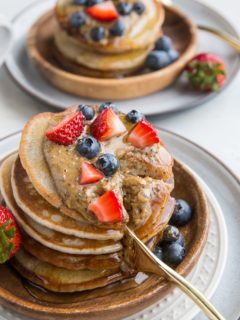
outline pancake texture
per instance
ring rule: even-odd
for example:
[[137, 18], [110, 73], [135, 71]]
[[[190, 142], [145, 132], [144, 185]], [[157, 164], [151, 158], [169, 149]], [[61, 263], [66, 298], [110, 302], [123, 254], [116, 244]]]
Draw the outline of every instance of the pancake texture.
[[42, 261], [47, 262], [58, 267], [60, 267], [71, 270], [88, 270], [109, 269], [120, 268], [122, 256], [122, 252], [118, 252], [110, 254], [100, 255], [79, 255], [65, 254], [61, 252], [54, 250], [42, 245], [38, 242], [24, 233], [24, 237], [23, 246], [26, 251], [36, 258], [40, 259]]
[[124, 278], [122, 274], [116, 270], [112, 269], [112, 270], [70, 270], [53, 266], [53, 265], [41, 261], [32, 256], [23, 249], [13, 258], [12, 264], [21, 274], [29, 280], [43, 287], [52, 291], [59, 292], [72, 292], [88, 290], [104, 286], [113, 282], [118, 281]]
[[50, 120], [52, 115], [51, 113], [41, 113], [31, 119], [24, 128], [20, 144], [19, 152], [21, 159], [22, 164], [27, 173], [35, 188], [42, 197], [46, 199], [49, 203], [58, 208], [61, 206], [62, 202], [60, 198], [57, 194], [54, 183], [49, 173], [49, 169], [45, 161], [42, 151], [42, 145], [44, 136]]

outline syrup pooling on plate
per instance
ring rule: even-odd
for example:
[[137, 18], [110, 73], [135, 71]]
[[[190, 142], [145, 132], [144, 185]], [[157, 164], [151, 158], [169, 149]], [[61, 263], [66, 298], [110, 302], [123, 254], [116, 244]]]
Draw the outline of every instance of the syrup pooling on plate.
[[[174, 186], [173, 171], [173, 160], [154, 128], [139, 112], [133, 111], [127, 115], [120, 113], [114, 104], [107, 102], [99, 106], [78, 106], [69, 108], [62, 114], [41, 114], [34, 117], [24, 128], [20, 145], [19, 156], [15, 155], [6, 159], [1, 167], [1, 188], [5, 202], [11, 210], [23, 231], [23, 245], [21, 250], [12, 261], [14, 268], [29, 281], [52, 292], [79, 292], [108, 286], [106, 292], [132, 289], [145, 284], [139, 284], [139, 276], [132, 280], [136, 274], [135, 251], [132, 240], [124, 234], [124, 227], [127, 223], [149, 247], [153, 251], [161, 239], [165, 241], [163, 232], [173, 213], [175, 201], [170, 194]], [[45, 188], [51, 185], [52, 197], [59, 200], [55, 205]], [[172, 248], [163, 242], [163, 250], [166, 254]], [[94, 291], [82, 295], [89, 298]], [[112, 283], [123, 281], [119, 286]], [[170, 244], [179, 240], [175, 237]], [[79, 215], [81, 220], [73, 218]]]

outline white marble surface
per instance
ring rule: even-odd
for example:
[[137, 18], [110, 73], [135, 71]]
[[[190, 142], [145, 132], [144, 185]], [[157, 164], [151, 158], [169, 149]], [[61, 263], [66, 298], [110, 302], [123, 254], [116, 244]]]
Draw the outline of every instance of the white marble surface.
[[[224, 92], [208, 103], [198, 108], [181, 113], [175, 114], [168, 116], [155, 117], [151, 119], [155, 124], [162, 127], [178, 133], [196, 142], [212, 152], [227, 164], [240, 177], [240, 78], [240, 72], [233, 82]], [[0, 138], [6, 135], [22, 128], [29, 117], [36, 113], [45, 111], [51, 109], [49, 107], [27, 95], [27, 94], [21, 91], [7, 74], [3, 67], [0, 71]], [[230, 19], [240, 32], [240, 22], [239, 18], [240, 6], [240, 2], [235, 0], [205, 0], [206, 3], [217, 9]], [[32, 0], [11, 1], [0, 0], [0, 13], [5, 15], [11, 18], [26, 5], [34, 1]]]

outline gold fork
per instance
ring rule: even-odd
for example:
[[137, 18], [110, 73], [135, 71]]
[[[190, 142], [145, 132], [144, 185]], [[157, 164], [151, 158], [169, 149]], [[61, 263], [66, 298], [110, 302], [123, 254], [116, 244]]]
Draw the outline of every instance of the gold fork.
[[[200, 30], [208, 32], [214, 35], [215, 35], [223, 40], [240, 53], [240, 40], [237, 39], [225, 32], [223, 32], [214, 28], [202, 25], [197, 25], [197, 28]], [[166, 6], [173, 6], [173, 4], [172, 0], [159, 0]]]
[[136, 235], [130, 228], [126, 226], [126, 229], [130, 237], [134, 240], [136, 251], [136, 266], [140, 271], [154, 273], [164, 277], [175, 284], [190, 298], [197, 304], [202, 311], [207, 315], [209, 319], [214, 320], [225, 320], [224, 318], [208, 300], [203, 294], [184, 278], [175, 271], [170, 267], [156, 257], [151, 251]]

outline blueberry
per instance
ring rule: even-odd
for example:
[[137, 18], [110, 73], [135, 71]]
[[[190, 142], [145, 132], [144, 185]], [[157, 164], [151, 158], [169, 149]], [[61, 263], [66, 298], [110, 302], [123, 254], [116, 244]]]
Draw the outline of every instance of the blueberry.
[[143, 114], [135, 110], [133, 110], [129, 112], [126, 116], [128, 120], [132, 123], [136, 123], [140, 121], [144, 118]]
[[185, 247], [185, 241], [183, 236], [180, 232], [180, 235], [177, 241], [174, 242], [177, 243], [181, 245], [183, 247]]
[[192, 216], [192, 209], [190, 205], [184, 200], [180, 199], [179, 198], [176, 202], [175, 208], [172, 216], [170, 220], [170, 223], [176, 226], [182, 226], [189, 222]]
[[82, 156], [88, 158], [86, 159], [91, 159], [97, 156], [101, 149], [100, 143], [93, 137], [91, 136], [86, 136], [78, 140], [76, 147], [77, 150]]
[[110, 30], [110, 34], [113, 36], [122, 36], [124, 34], [125, 26], [122, 20], [117, 20], [113, 25]]
[[173, 243], [166, 245], [163, 248], [163, 258], [164, 262], [175, 265], [178, 265], [184, 259], [185, 255], [185, 248], [181, 245], [179, 243], [173, 242]]
[[167, 52], [170, 58], [171, 62], [173, 62], [177, 60], [178, 60], [179, 56], [179, 52], [174, 49], [171, 49]]
[[102, 2], [104, 1], [102, 0], [86, 0], [86, 6], [89, 7], [93, 6]]
[[172, 47], [172, 40], [167, 36], [161, 36], [163, 37], [159, 38], [155, 44], [155, 49], [158, 50], [163, 51], [161, 50], [165, 51], [169, 51]]
[[156, 247], [153, 253], [157, 256], [158, 259], [163, 260], [163, 250], [160, 246], [156, 246]]
[[74, 28], [78, 28], [82, 26], [86, 23], [86, 16], [84, 12], [77, 12], [73, 13], [70, 17], [70, 25]]
[[104, 28], [102, 27], [95, 27], [91, 30], [90, 34], [93, 41], [98, 42], [105, 38], [106, 34], [106, 32]]
[[174, 242], [178, 240], [180, 236], [180, 232], [178, 228], [174, 227], [175, 226], [168, 225], [165, 229], [163, 233], [163, 241], [166, 243], [170, 243]]
[[85, 5], [87, 0], [75, 0], [72, 2], [76, 5]]
[[78, 108], [79, 112], [80, 110], [84, 116], [86, 120], [92, 120], [94, 117], [95, 113], [94, 109], [90, 106], [86, 105], [79, 105]]
[[147, 56], [146, 63], [146, 67], [147, 67], [152, 70], [158, 70], [165, 67], [171, 63], [171, 61], [169, 55], [164, 51], [153, 51]]
[[103, 172], [106, 177], [110, 177], [110, 176], [114, 175], [119, 167], [119, 162], [115, 155], [106, 153], [108, 154], [104, 154], [99, 157], [96, 163], [96, 167], [102, 172]]
[[142, 15], [145, 10], [145, 6], [144, 3], [143, 3], [139, 1], [134, 4], [133, 9], [138, 15]]
[[99, 108], [99, 113], [101, 113], [104, 109], [109, 108], [111, 108], [117, 115], [119, 112], [119, 111], [117, 107], [111, 102], [105, 102], [101, 104]]
[[132, 12], [133, 8], [132, 4], [131, 3], [127, 3], [121, 2], [123, 3], [119, 3], [117, 6], [117, 9], [120, 15], [124, 16], [128, 15]]

